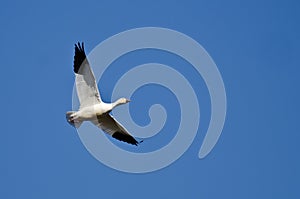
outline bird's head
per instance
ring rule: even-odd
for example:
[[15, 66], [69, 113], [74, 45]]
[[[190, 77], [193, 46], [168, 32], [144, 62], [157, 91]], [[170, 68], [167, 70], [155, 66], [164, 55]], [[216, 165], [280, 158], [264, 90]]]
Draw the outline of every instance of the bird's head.
[[130, 100], [125, 98], [120, 98], [118, 101], [119, 104], [125, 104], [129, 102], [130, 102]]
[[115, 108], [117, 106], [128, 103], [129, 101], [130, 103], [130, 100], [125, 98], [121, 98], [119, 99], [113, 103], [112, 104], [112, 108]]

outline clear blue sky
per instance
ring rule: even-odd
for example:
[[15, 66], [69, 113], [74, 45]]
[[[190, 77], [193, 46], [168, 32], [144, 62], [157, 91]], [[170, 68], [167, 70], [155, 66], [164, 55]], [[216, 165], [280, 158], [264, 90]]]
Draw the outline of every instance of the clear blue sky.
[[[228, 198], [299, 198], [300, 162], [299, 94], [300, 52], [300, 5], [298, 1], [249, 1], [242, 3], [236, 0], [222, 1], [158, 1], [47, 1], [6, 1], [1, 3], [0, 11], [1, 103], [0, 162], [0, 198], [74, 198], [207, 198], [211, 199]], [[146, 26], [156, 26], [169, 28], [185, 33], [203, 45], [217, 64], [223, 77], [227, 93], [228, 109], [225, 127], [219, 141], [211, 153], [203, 161], [197, 158], [199, 148], [202, 142], [209, 116], [209, 99], [204, 99], [201, 127], [196, 139], [186, 153], [178, 161], [166, 168], [156, 172], [144, 174], [131, 174], [119, 172], [105, 166], [92, 157], [82, 144], [75, 130], [65, 120], [65, 112], [71, 109], [74, 78], [72, 71], [74, 43], [78, 41], [85, 41], [88, 53], [100, 42], [115, 34], [128, 29]], [[148, 60], [160, 62], [163, 58], [157, 52], [149, 52]], [[103, 86], [102, 98], [109, 100], [111, 85]], [[142, 124], [147, 122], [145, 116], [135, 118]], [[148, 87], [149, 93], [155, 97], [155, 87]], [[171, 56], [166, 58], [165, 63], [176, 63]], [[138, 92], [135, 97], [137, 101], [143, 100]], [[133, 115], [140, 115], [138, 109], [133, 109]], [[132, 63], [124, 58], [118, 63]], [[129, 54], [128, 60], [134, 60], [134, 54]], [[205, 85], [199, 85], [205, 96]]]

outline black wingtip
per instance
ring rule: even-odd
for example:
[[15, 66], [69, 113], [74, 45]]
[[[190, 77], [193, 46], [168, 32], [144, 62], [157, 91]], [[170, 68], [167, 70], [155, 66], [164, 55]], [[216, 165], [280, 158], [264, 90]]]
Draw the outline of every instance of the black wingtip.
[[86, 58], [86, 56], [84, 48], [84, 44], [82, 41], [81, 45], [79, 41], [76, 45], [75, 43], [75, 51], [73, 67], [74, 67], [74, 71], [77, 75], [79, 72], [79, 70], [81, 65]]
[[141, 142], [136, 141], [132, 136], [123, 134], [124, 133], [119, 132], [115, 132], [112, 136], [114, 138], [120, 141], [126, 142], [133, 145], [138, 146], [139, 142], [140, 144]]

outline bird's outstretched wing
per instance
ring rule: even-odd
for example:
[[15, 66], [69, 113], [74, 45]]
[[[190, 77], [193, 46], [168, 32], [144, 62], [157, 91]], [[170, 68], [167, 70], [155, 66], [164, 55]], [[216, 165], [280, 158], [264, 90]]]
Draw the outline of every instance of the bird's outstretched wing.
[[78, 41], [78, 44], [75, 44], [74, 66], [74, 70], [76, 77], [76, 81], [75, 79], [76, 85], [77, 93], [80, 103], [80, 108], [93, 105], [101, 102], [100, 94], [97, 85], [93, 72], [86, 57], [86, 55], [84, 49], [84, 43], [80, 44]]
[[134, 137], [130, 135], [126, 129], [118, 122], [108, 113], [104, 113], [106, 114], [99, 115], [91, 122], [100, 128], [105, 132], [110, 135], [114, 138], [124, 142], [130, 143], [128, 144], [138, 145], [139, 143], [138, 141], [134, 139]]

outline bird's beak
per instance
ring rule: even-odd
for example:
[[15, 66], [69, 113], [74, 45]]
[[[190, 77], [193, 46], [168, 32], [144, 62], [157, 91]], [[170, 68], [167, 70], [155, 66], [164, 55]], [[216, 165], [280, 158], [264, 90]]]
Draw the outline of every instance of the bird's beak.
[[126, 103], [130, 102], [131, 100], [130, 99], [126, 99]]

